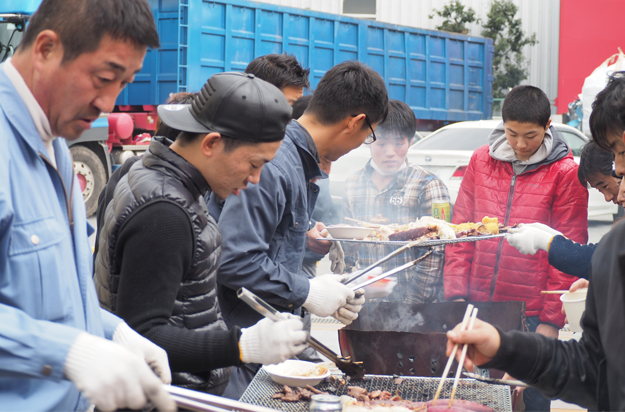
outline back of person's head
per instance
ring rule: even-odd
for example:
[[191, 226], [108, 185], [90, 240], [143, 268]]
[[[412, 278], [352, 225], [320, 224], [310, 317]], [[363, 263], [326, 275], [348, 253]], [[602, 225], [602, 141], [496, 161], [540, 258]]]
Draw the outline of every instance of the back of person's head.
[[295, 87], [308, 88], [310, 85], [308, 77], [311, 69], [303, 69], [293, 54], [282, 53], [284, 54], [269, 54], [258, 57], [250, 62], [246, 68], [245, 73], [253, 74], [261, 79], [266, 81], [281, 89], [291, 86]]
[[[388, 109], [388, 95], [383, 79], [375, 70], [358, 61], [345, 61], [333, 67], [323, 76], [314, 92], [313, 96], [305, 113], [314, 116], [317, 121], [324, 125], [333, 125], [350, 116], [364, 113], [371, 124], [375, 124], [385, 120]], [[363, 121], [363, 128], [368, 128], [367, 124]]]
[[232, 151], [241, 146], [281, 141], [284, 137], [287, 123], [291, 120], [292, 109], [283, 93], [279, 89], [267, 82], [254, 76], [248, 76], [242, 73], [227, 72], [213, 75], [193, 98], [191, 104], [165, 104], [158, 106], [157, 110], [162, 122], [170, 127], [181, 131], [175, 141], [182, 146], [190, 145], [209, 133], [219, 133], [224, 141], [224, 150]]
[[615, 135], [619, 138], [623, 138], [623, 133], [625, 129], [625, 122], [621, 115], [625, 108], [625, 72], [614, 72], [610, 77], [608, 83], [604, 89], [598, 93], [592, 105], [592, 111], [589, 120], [590, 129], [593, 139], [601, 149], [612, 151], [608, 136]]
[[544, 128], [546, 128], [551, 116], [551, 109], [549, 100], [545, 93], [540, 89], [536, 87], [527, 85], [522, 85], [516, 87], [509, 91], [504, 100], [502, 110], [502, 116], [503, 122], [512, 121], [520, 123], [529, 123], [536, 124]]
[[608, 176], [612, 176], [613, 164], [613, 155], [611, 152], [601, 149], [595, 142], [591, 140], [582, 149], [578, 171], [578, 178], [581, 184], [585, 187], [587, 187], [592, 176], [598, 174]]
[[293, 106], [292, 119], [298, 119], [303, 115], [307, 108], [312, 98], [312, 95], [306, 95], [308, 96], [303, 96], [294, 102]]
[[[180, 92], [172, 95], [168, 98], [166, 104], [191, 104], [193, 100], [198, 93], [196, 92]], [[155, 136], [163, 136], [173, 141], [176, 139], [181, 132], [180, 130], [172, 128], [164, 123], [159, 119], [159, 125], [155, 133]]]
[[406, 139], [410, 142], [414, 136], [416, 129], [416, 118], [413, 110], [405, 103], [399, 100], [391, 99], [389, 102], [389, 107], [387, 116], [384, 122], [380, 123], [376, 130], [376, 135], [378, 139], [382, 139], [391, 138], [395, 140], [402, 140]]
[[45, 30], [52, 30], [59, 36], [63, 49], [63, 63], [70, 62], [82, 54], [97, 50], [104, 36], [108, 35], [114, 40], [127, 41], [138, 46], [145, 46], [153, 48], [159, 48], [159, 39], [153, 15], [146, 0], [43, 0], [37, 11], [31, 17], [18, 51], [18, 53], [33, 45], [38, 35]]

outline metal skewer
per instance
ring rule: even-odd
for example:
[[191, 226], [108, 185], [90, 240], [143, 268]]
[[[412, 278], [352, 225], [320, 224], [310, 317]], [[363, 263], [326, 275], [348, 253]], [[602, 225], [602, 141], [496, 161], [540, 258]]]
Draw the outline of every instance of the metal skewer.
[[[452, 403], [456, 392], [460, 376], [462, 372], [463, 366], [466, 356], [467, 350], [469, 345], [464, 343], [458, 365], [457, 371], [455, 376], [451, 395], [448, 407], [451, 408]], [[478, 313], [478, 308], [474, 308], [472, 312], [471, 316], [467, 330], [468, 331], [472, 330]]]
[[473, 373], [467, 372], [463, 372], [463, 374], [470, 378], [480, 381], [492, 384], [496, 384], [513, 386], [522, 387], [529, 387], [529, 385], [519, 380], [487, 378], [483, 376]]
[[[365, 372], [361, 362], [352, 362], [349, 358], [339, 356], [316, 339], [309, 335], [308, 342], [312, 347], [334, 362], [338, 368], [349, 376], [354, 379], [363, 379]], [[245, 288], [240, 288], [237, 293], [237, 296], [260, 314], [274, 321], [279, 321], [285, 319], [281, 313], [259, 297]]]
[[[432, 405], [435, 405], [439, 397], [452, 364], [455, 357], [455, 354], [458, 348], [458, 344], [455, 344], [453, 349], [449, 357], [441, 378], [440, 382], [433, 400]], [[471, 312], [475, 306], [469, 303], [465, 312], [461, 326], [461, 331], [465, 330], [470, 317]]]

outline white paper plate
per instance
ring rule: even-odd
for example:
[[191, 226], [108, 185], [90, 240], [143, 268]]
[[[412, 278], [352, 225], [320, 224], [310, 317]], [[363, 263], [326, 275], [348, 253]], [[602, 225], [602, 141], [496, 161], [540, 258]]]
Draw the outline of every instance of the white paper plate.
[[265, 365], [263, 367], [273, 380], [278, 384], [296, 387], [303, 387], [307, 385], [313, 386], [318, 384], [324, 379], [330, 376], [330, 371], [328, 370], [324, 375], [306, 376], [300, 376], [316, 368], [319, 364], [311, 362], [296, 360], [287, 360], [287, 361], [274, 365]]

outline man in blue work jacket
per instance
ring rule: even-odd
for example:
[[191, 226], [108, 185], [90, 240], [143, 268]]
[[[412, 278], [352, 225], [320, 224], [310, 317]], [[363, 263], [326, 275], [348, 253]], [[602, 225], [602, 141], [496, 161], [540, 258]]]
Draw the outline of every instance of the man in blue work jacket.
[[91, 403], [106, 411], [122, 408], [141, 409], [149, 400], [160, 410], [174, 410], [175, 405], [161, 384], [171, 380], [167, 357], [162, 349], [140, 336], [114, 315], [100, 309], [92, 279], [92, 258], [88, 241], [84, 201], [73, 171], [72, 160], [65, 139], [75, 140], [104, 112], [112, 112], [117, 95], [141, 68], [147, 47], [159, 47], [159, 41], [152, 14], [146, 0], [45, 0], [31, 19], [22, 42], [13, 58], [0, 65], [0, 410], [87, 410]]
[[[220, 304], [223, 316], [228, 324], [249, 327], [263, 317], [236, 297], [236, 291], [241, 287], [248, 288], [282, 312], [300, 313], [301, 307], [318, 316], [333, 316], [347, 325], [356, 319], [364, 300], [343, 284], [340, 276], [320, 276], [310, 279], [301, 270], [306, 245], [315, 242], [318, 235], [312, 215], [319, 189], [314, 181], [323, 177], [319, 164], [323, 161], [329, 163], [361, 145], [375, 140], [373, 132], [378, 122], [383, 121], [388, 109], [388, 95], [383, 80], [377, 72], [358, 61], [347, 61], [334, 66], [321, 79], [303, 116], [287, 124], [286, 135], [274, 159], [265, 165], [258, 184], [249, 186], [246, 190], [228, 197], [222, 207], [214, 192], [208, 209], [218, 221], [223, 238], [222, 257], [217, 277]], [[239, 398], [260, 365], [247, 364], [234, 370], [230, 383], [223, 396]]]

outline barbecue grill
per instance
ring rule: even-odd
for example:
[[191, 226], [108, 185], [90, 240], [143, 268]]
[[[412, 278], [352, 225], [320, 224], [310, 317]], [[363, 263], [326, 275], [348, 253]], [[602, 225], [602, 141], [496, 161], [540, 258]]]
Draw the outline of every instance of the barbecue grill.
[[[349, 356], [355, 361], [362, 361], [366, 373], [377, 375], [397, 375], [431, 377], [440, 377], [443, 372], [447, 359], [445, 352], [447, 340], [446, 333], [461, 322], [467, 303], [461, 302], [448, 302], [424, 304], [408, 304], [400, 302], [366, 302], [354, 323], [339, 330], [339, 339], [342, 355]], [[472, 302], [479, 310], [480, 319], [506, 330], [523, 330], [525, 321], [525, 302], [516, 301], [512, 302]], [[502, 377], [504, 372], [491, 370], [491, 377]]]
[[[337, 395], [346, 395], [348, 391], [348, 386], [360, 386], [371, 392], [375, 390], [385, 390], [394, 394], [396, 390], [403, 400], [418, 401], [428, 401], [434, 398], [440, 379], [436, 378], [420, 377], [402, 377], [402, 383], [395, 384], [396, 376], [374, 375], [366, 375], [364, 380], [353, 380], [344, 384], [327, 380], [316, 386], [320, 390]], [[490, 407], [499, 412], [512, 412], [512, 405], [509, 386], [489, 384], [470, 379], [460, 379], [455, 398], [479, 403]], [[289, 403], [270, 398], [274, 393], [281, 390], [282, 386], [273, 382], [268, 374], [261, 368], [242, 396], [241, 401], [247, 403], [281, 410], [289, 412], [308, 412], [309, 401], [302, 401]], [[440, 399], [451, 397], [452, 381], [445, 382]]]

